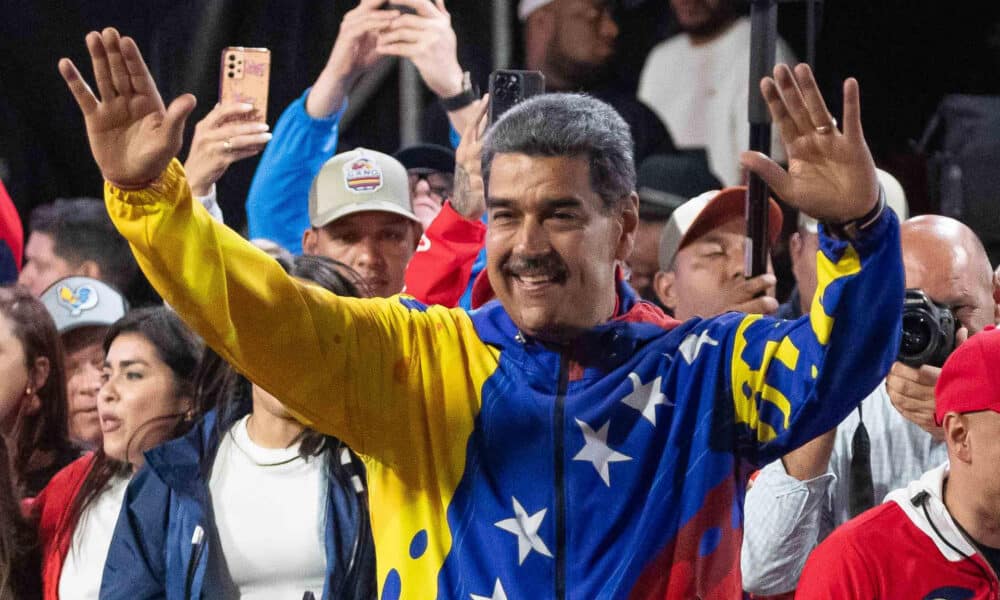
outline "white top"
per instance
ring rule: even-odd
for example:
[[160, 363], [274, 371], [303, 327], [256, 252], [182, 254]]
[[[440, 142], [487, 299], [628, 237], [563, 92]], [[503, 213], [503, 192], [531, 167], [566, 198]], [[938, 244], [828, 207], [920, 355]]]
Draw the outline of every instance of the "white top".
[[[722, 35], [707, 43], [695, 46], [687, 34], [679, 34], [654, 47], [647, 59], [640, 78], [638, 97], [652, 108], [666, 125], [677, 147], [706, 147], [711, 169], [725, 186], [742, 184], [738, 156], [749, 144], [748, 103], [751, 20], [745, 17], [739, 19]], [[794, 64], [795, 57], [785, 42], [778, 38], [775, 62]], [[772, 157], [783, 163], [786, 155], [778, 137], [777, 127], [772, 127]], [[753, 92], [760, 93], [756, 85]]]
[[105, 563], [129, 479], [125, 477], [116, 477], [111, 480], [108, 485], [91, 503], [82, 514], [73, 534], [72, 543], [62, 567], [59, 583], [59, 596], [61, 600], [89, 600], [98, 598]]
[[325, 537], [324, 533], [327, 486], [325, 454], [305, 460], [298, 455], [298, 445], [285, 449], [265, 449], [252, 442], [247, 431], [247, 417], [243, 417], [221, 440], [209, 481], [209, 489], [225, 566], [236, 592], [230, 596], [244, 600], [301, 599], [307, 589], [320, 599], [324, 588], [326, 569]]
[[[838, 426], [827, 473], [810, 480], [801, 481], [789, 476], [780, 459], [763, 468], [746, 495], [744, 537], [741, 557], [744, 588], [753, 594], [768, 595], [782, 593], [795, 588], [806, 560], [813, 549], [837, 527], [850, 519], [850, 464], [853, 457], [852, 440], [860, 422], [857, 409]], [[892, 404], [883, 381], [861, 404], [861, 416], [870, 437], [870, 459], [875, 503], [892, 491], [905, 486], [928, 470], [947, 461], [947, 447], [900, 414]]]

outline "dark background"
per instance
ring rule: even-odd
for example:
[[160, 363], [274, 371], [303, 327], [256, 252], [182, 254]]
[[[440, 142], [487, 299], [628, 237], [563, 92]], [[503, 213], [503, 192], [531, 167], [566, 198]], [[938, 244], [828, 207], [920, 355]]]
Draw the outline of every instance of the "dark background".
[[[325, 63], [342, 15], [357, 2], [333, 0], [155, 0], [99, 2], [95, 0], [0, 1], [0, 173], [23, 216], [34, 205], [60, 197], [101, 194], [100, 179], [87, 147], [82, 119], [55, 66], [62, 55], [72, 58], [88, 78], [89, 64], [83, 39], [87, 32], [111, 24], [137, 40], [167, 102], [181, 92], [193, 92], [200, 100], [187, 132], [216, 102], [220, 50], [229, 45], [268, 47], [273, 51], [268, 121], [273, 125], [282, 109], [311, 83]], [[935, 210], [925, 191], [924, 162], [912, 149], [942, 97], [948, 93], [1000, 94], [1000, 2], [927, 2], [911, 0], [837, 0], [824, 5], [817, 49], [817, 67], [821, 85], [838, 115], [841, 79], [851, 74], [860, 80], [865, 131], [878, 163], [904, 181], [914, 213]], [[617, 10], [621, 31], [616, 73], [622, 87], [634, 89], [644, 57], [652, 46], [675, 31], [667, 0], [631, 0]], [[490, 0], [449, 0], [448, 5], [459, 38], [459, 59], [484, 89], [490, 68]], [[341, 149], [360, 145], [391, 152], [399, 146], [396, 77], [390, 77], [379, 95], [341, 135]], [[256, 159], [237, 164], [219, 184], [219, 195], [229, 223], [239, 230], [244, 224], [243, 203]], [[800, 57], [805, 57], [804, 6], [781, 4], [778, 29]]]

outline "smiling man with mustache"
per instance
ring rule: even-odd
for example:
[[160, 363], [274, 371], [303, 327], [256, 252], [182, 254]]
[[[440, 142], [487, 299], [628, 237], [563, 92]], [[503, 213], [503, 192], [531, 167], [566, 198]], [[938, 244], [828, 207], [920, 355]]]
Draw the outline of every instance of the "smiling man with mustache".
[[[903, 285], [897, 219], [885, 208], [861, 129], [857, 82], [845, 82], [844, 132], [835, 129], [808, 66], [780, 67], [760, 85], [791, 154], [790, 173], [761, 155], [743, 154], [745, 165], [763, 176], [780, 197], [831, 225], [821, 239], [819, 298], [809, 318], [788, 322], [737, 313], [679, 324], [644, 302], [622, 281], [618, 265], [631, 253], [638, 221], [631, 139], [625, 122], [606, 104], [579, 94], [543, 94], [510, 110], [487, 133], [482, 160], [488, 211], [488, 279], [498, 298], [474, 312], [425, 306], [406, 296], [383, 299], [343, 298], [296, 280], [192, 201], [180, 163], [174, 160], [194, 98], [186, 94], [165, 108], [134, 41], [109, 28], [86, 38], [102, 100], [98, 101], [68, 59], [59, 67], [85, 116], [92, 150], [105, 178], [107, 207], [158, 292], [222, 355], [266, 390], [279, 392], [292, 414], [318, 431], [337, 435], [366, 458], [380, 598], [739, 598], [741, 587], [738, 559], [744, 482], [748, 472], [833, 427], [882, 379], [894, 359], [900, 326]], [[135, 569], [153, 569], [137, 559]]]

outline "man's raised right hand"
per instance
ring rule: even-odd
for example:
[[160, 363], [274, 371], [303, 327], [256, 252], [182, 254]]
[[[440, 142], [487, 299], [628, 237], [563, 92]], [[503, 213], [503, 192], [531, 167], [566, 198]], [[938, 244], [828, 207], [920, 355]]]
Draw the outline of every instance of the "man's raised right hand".
[[181, 149], [185, 121], [195, 106], [195, 97], [190, 94], [181, 95], [166, 108], [135, 42], [129, 37], [121, 38], [117, 29], [107, 28], [100, 33], [91, 31], [85, 38], [92, 61], [95, 80], [100, 96], [99, 101], [71, 61], [65, 57], [59, 61], [59, 70], [83, 113], [93, 156], [105, 179], [120, 188], [142, 188], [155, 181]]

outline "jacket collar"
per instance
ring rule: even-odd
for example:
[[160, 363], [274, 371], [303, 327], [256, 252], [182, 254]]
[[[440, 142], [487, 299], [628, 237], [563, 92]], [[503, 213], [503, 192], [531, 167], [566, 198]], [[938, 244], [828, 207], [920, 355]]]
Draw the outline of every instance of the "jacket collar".
[[[977, 554], [977, 550], [967, 539], [956, 525], [943, 501], [943, 487], [949, 471], [948, 462], [923, 474], [920, 479], [912, 482], [906, 487], [891, 492], [886, 496], [886, 501], [896, 502], [915, 526], [927, 535], [946, 559], [952, 562], [958, 562]], [[955, 549], [960, 550], [965, 556], [958, 554]]]
[[[571, 349], [564, 352], [571, 359], [586, 368], [597, 368], [603, 371], [612, 370], [632, 357], [640, 346], [680, 324], [651, 303], [641, 300], [633, 289], [621, 277], [619, 272], [616, 285], [617, 293], [615, 317], [585, 332], [573, 342]], [[471, 313], [478, 334], [483, 342], [496, 346], [517, 356], [530, 356], [536, 359], [559, 352], [553, 348], [530, 338], [521, 333], [499, 301], [494, 300]]]
[[[200, 497], [204, 491], [204, 480], [205, 471], [212, 463], [209, 459], [215, 455], [219, 444], [219, 430], [225, 430], [230, 423], [219, 424], [219, 416], [217, 410], [211, 410], [188, 433], [181, 437], [169, 441], [146, 452], [146, 466], [154, 471], [166, 485], [177, 492], [189, 496]], [[234, 421], [243, 414], [223, 420]]]

